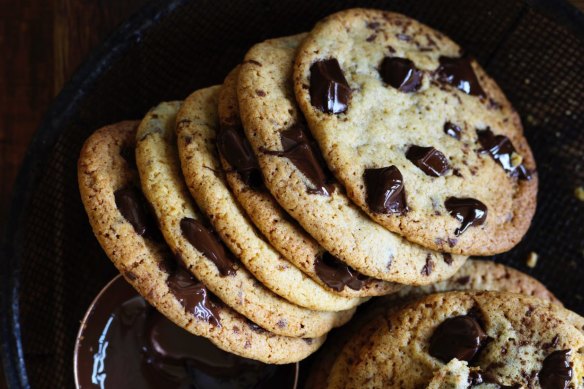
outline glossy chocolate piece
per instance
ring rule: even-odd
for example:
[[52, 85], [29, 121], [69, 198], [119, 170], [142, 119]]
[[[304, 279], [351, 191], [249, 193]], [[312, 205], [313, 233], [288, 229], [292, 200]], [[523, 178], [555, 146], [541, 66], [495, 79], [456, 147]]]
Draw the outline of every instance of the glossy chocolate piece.
[[438, 78], [441, 82], [447, 83], [470, 95], [485, 97], [485, 94], [473, 69], [471, 62], [470, 57], [466, 56], [460, 57], [446, 57], [442, 56], [438, 59], [440, 64], [437, 70]]
[[198, 319], [205, 321], [216, 326], [220, 326], [219, 305], [213, 301], [212, 295], [204, 285], [193, 277], [190, 273], [179, 266], [168, 278], [166, 282], [171, 292], [184, 307], [186, 311]]
[[199, 251], [214, 263], [222, 276], [233, 275], [236, 271], [236, 266], [235, 261], [229, 252], [225, 248], [213, 231], [207, 228], [197, 220], [190, 218], [183, 218], [180, 222], [181, 231], [184, 237]]
[[450, 166], [446, 157], [444, 154], [433, 147], [423, 147], [412, 144], [406, 153], [406, 158], [409, 160], [427, 175], [437, 177], [444, 175], [449, 170]]
[[477, 130], [478, 140], [482, 147], [480, 151], [482, 153], [487, 153], [496, 161], [497, 161], [508, 174], [513, 177], [517, 177], [522, 180], [531, 180], [531, 175], [530, 173], [521, 162], [519, 165], [514, 166], [512, 162], [513, 154], [517, 152], [509, 138], [503, 135], [495, 135], [488, 126], [485, 130]]
[[559, 350], [553, 352], [546, 357], [543, 362], [542, 367], [538, 375], [540, 386], [541, 384], [542, 389], [564, 389], [568, 388], [573, 376], [573, 372], [569, 358], [570, 354], [570, 350]]
[[391, 57], [385, 57], [382, 62], [379, 68], [379, 73], [383, 81], [402, 92], [410, 93], [419, 90], [422, 82], [423, 72], [416, 68], [414, 64], [411, 60], [405, 58]]
[[245, 137], [241, 128], [231, 127], [222, 127], [218, 133], [216, 142], [218, 149], [222, 157], [226, 159], [233, 169], [238, 173], [245, 184], [253, 188], [258, 188], [262, 186], [263, 178], [257, 161], [249, 143]]
[[460, 141], [462, 129], [457, 125], [451, 122], [446, 122], [444, 125], [444, 132], [448, 135]]
[[308, 134], [304, 126], [300, 124], [297, 124], [284, 131], [280, 134], [283, 151], [278, 151], [262, 150], [264, 153], [278, 156], [288, 158], [296, 167], [312, 184], [315, 188], [307, 188], [307, 193], [329, 196], [334, 190], [330, 173], [326, 168], [319, 150], [314, 141]]
[[476, 356], [487, 337], [480, 325], [473, 317], [466, 315], [447, 319], [438, 326], [430, 339], [429, 354], [447, 364], [451, 359], [456, 358], [459, 360], [470, 361]]
[[392, 214], [402, 214], [406, 212], [407, 208], [403, 178], [401, 173], [397, 167], [394, 166], [384, 167], [385, 168], [366, 169], [364, 173], [364, 180], [367, 193], [367, 204], [372, 211], [377, 213]]
[[351, 94], [351, 90], [340, 66], [336, 58], [329, 58], [331, 59], [322, 60], [315, 62], [310, 68], [310, 85], [309, 89], [311, 100], [311, 104], [316, 108], [325, 113], [334, 114], [342, 113], [346, 111]]
[[107, 389], [130, 388], [153, 389], [165, 388], [174, 389], [199, 388], [213, 389], [274, 388], [291, 389], [294, 384], [295, 365], [270, 365], [237, 356], [219, 349], [205, 338], [193, 335], [171, 322], [149, 305], [120, 276], [112, 282], [91, 308], [82, 329], [76, 350], [76, 379], [80, 389]]
[[471, 198], [462, 198], [450, 197], [445, 202], [445, 206], [451, 216], [457, 219], [461, 224], [461, 226], [455, 230], [455, 235], [458, 236], [465, 232], [468, 227], [482, 225], [485, 221], [487, 217], [487, 206], [478, 200]]
[[153, 217], [148, 205], [147, 201], [141, 191], [132, 187], [128, 187], [115, 191], [114, 195], [117, 208], [127, 221], [131, 224], [138, 235], [153, 239], [157, 237], [159, 234], [155, 218]]
[[366, 283], [370, 281], [370, 278], [356, 271], [328, 252], [326, 252], [321, 256], [316, 258], [315, 265], [315, 271], [319, 278], [328, 286], [332, 289], [338, 292], [342, 291], [346, 286], [354, 290], [360, 290]]

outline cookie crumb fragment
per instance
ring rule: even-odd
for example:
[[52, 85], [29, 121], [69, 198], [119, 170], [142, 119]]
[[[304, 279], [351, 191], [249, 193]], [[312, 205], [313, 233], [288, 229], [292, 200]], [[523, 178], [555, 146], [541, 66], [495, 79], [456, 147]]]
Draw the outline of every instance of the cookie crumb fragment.
[[530, 252], [528, 256], [526, 261], [526, 265], [530, 268], [535, 268], [536, 264], [537, 266], [538, 257], [539, 257], [537, 253], [535, 252]]
[[584, 186], [580, 186], [575, 189], [574, 193], [577, 199], [581, 201], [584, 201]]

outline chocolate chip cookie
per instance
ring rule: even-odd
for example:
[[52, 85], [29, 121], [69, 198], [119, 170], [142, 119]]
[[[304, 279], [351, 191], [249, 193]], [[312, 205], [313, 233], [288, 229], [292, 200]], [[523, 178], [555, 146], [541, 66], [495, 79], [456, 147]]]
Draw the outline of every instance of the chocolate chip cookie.
[[309, 340], [280, 336], [264, 330], [222, 303], [215, 295], [180, 265], [162, 239], [155, 220], [141, 191], [134, 159], [135, 135], [138, 122], [126, 121], [99, 129], [85, 142], [78, 163], [78, 178], [81, 197], [95, 235], [107, 255], [129, 283], [153, 306], [176, 324], [194, 334], [208, 338], [221, 349], [246, 357], [269, 363], [288, 363], [301, 360], [316, 350], [324, 342], [324, 337]]
[[435, 250], [468, 255], [489, 255], [509, 250], [519, 242], [528, 229], [536, 207], [537, 177], [534, 160], [518, 116], [500, 88], [485, 72], [480, 65], [443, 34], [403, 15], [370, 9], [350, 9], [332, 15], [319, 22], [304, 40], [295, 59], [294, 84], [296, 98], [329, 167], [346, 189], [349, 197], [376, 222], [418, 244]]

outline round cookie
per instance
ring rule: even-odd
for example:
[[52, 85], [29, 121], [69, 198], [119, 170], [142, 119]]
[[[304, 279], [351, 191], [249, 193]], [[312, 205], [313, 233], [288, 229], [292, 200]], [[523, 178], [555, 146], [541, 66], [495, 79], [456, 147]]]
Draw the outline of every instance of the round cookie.
[[475, 61], [461, 53], [461, 49], [444, 35], [408, 17], [398, 14], [366, 9], [350, 9], [331, 15], [316, 25], [298, 50], [294, 71], [294, 86], [297, 100], [330, 168], [345, 187], [350, 198], [378, 223], [416, 243], [435, 250], [468, 255], [491, 255], [509, 250], [519, 242], [528, 229], [536, 207], [537, 177], [533, 156], [524, 135], [519, 117], [501, 90]]
[[218, 109], [220, 126], [218, 146], [219, 154], [227, 181], [234, 195], [249, 217], [274, 248], [298, 268], [321, 286], [340, 295], [348, 297], [361, 297], [385, 295], [398, 289], [400, 285], [366, 277], [339, 261], [336, 261], [282, 209], [270, 193], [264, 188], [262, 175], [254, 155], [244, 135], [239, 113], [237, 98], [237, 80], [240, 67], [236, 67], [226, 78], [220, 92]]
[[[170, 247], [188, 269], [225, 303], [263, 328], [280, 335], [299, 337], [316, 337], [345, 322], [351, 317], [353, 311], [345, 311], [337, 313], [314, 311], [299, 307], [279, 297], [267, 289], [244, 268], [223, 245], [210, 227], [195, 208], [182, 177], [174, 132], [175, 119], [180, 103], [162, 103], [150, 111], [142, 121], [137, 134], [136, 157], [142, 188], [146, 197], [152, 205], [164, 237]], [[204, 106], [216, 106], [218, 87], [200, 90], [197, 95]]]
[[291, 82], [292, 63], [296, 48], [303, 36], [296, 36], [269, 40], [254, 46], [248, 52], [241, 67], [238, 83], [238, 99], [241, 117], [246, 135], [257, 157], [267, 187], [282, 207], [301, 224], [303, 228], [330, 253], [361, 273], [378, 279], [407, 284], [427, 284], [444, 279], [454, 274], [466, 259], [462, 256], [445, 255], [424, 249], [385, 229], [374, 222], [356, 206], [352, 204], [339, 185], [330, 181], [302, 124], [302, 117], [295, 103]]
[[129, 283], [153, 306], [176, 324], [194, 334], [206, 337], [223, 350], [267, 363], [288, 363], [301, 360], [316, 350], [324, 342], [324, 337], [313, 339], [309, 343], [304, 339], [279, 336], [261, 329], [242, 316], [220, 302], [197, 280], [176, 264], [171, 252], [161, 239], [154, 220], [148, 217], [147, 207], [139, 186], [138, 174], [133, 160], [136, 129], [139, 123], [127, 121], [98, 129], [85, 143], [78, 162], [78, 179], [81, 196], [95, 235], [107, 255]]
[[566, 310], [546, 301], [517, 294], [494, 292], [451, 292], [431, 295], [406, 306], [402, 309], [385, 315], [385, 322], [359, 351], [359, 358], [345, 374], [347, 378], [346, 388], [380, 388], [385, 387], [418, 388], [429, 384], [435, 373], [454, 358], [468, 362], [470, 367], [479, 367], [472, 381], [478, 384], [482, 382], [517, 387], [579, 387], [583, 386], [584, 362], [584, 333], [570, 321]]
[[185, 100], [177, 116], [176, 136], [183, 175], [188, 188], [201, 210], [208, 218], [222, 240], [231, 251], [263, 285], [278, 295], [295, 304], [309, 309], [321, 311], [340, 311], [350, 309], [364, 301], [358, 298], [347, 298], [326, 290], [281, 256], [257, 231], [229, 189], [223, 174], [217, 150], [217, 141], [219, 123], [217, 119], [217, 106], [209, 106], [201, 103], [200, 95], [195, 92], [194, 96]]

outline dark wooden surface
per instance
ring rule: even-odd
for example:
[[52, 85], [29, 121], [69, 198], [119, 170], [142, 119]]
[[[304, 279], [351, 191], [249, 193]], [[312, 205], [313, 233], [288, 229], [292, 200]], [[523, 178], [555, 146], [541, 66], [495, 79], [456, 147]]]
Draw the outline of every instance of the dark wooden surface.
[[[0, 0], [0, 227], [4, 224], [13, 183], [31, 138], [53, 99], [91, 49], [103, 39], [124, 19], [148, 1], [146, 0]], [[584, 11], [584, 0], [572, 0], [580, 9]], [[5, 386], [0, 365], [0, 389]]]

